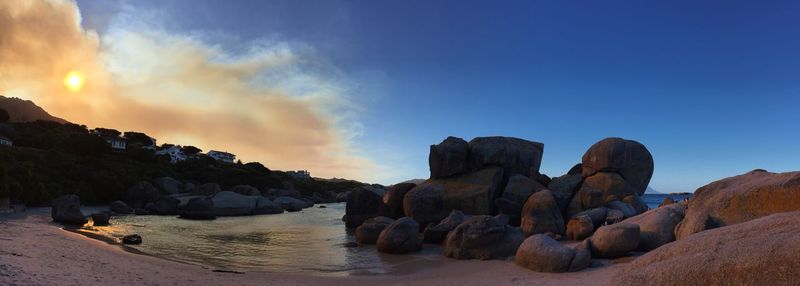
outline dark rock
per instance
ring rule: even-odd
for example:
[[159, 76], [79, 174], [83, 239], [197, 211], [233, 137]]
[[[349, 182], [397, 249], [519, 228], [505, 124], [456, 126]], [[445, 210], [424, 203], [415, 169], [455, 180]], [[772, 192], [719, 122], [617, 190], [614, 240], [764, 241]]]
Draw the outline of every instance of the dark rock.
[[348, 198], [351, 193], [351, 191], [347, 191], [345, 192], [341, 192], [337, 194], [336, 195], [336, 202], [346, 202]]
[[582, 173], [583, 166], [582, 163], [579, 163], [575, 165], [569, 170], [568, 169], [567, 175], [583, 174]]
[[383, 196], [383, 201], [386, 206], [388, 210], [388, 216], [392, 218], [398, 218], [406, 216], [403, 209], [403, 200], [406, 194], [412, 189], [417, 186], [416, 184], [410, 183], [401, 183], [391, 186], [389, 189]]
[[355, 230], [356, 241], [360, 244], [375, 244], [377, 241], [381, 232], [388, 226], [394, 222], [394, 220], [388, 217], [378, 216], [367, 220]]
[[624, 218], [632, 217], [638, 214], [636, 210], [635, 210], [629, 205], [617, 200], [613, 200], [615, 201], [608, 202], [606, 205], [606, 209], [607, 208], [620, 211], [624, 216]]
[[243, 195], [232, 191], [224, 191], [217, 193], [211, 197], [214, 207], [214, 212], [216, 216], [243, 216], [252, 215], [257, 204], [256, 197]]
[[[262, 192], [262, 195], [266, 197], [287, 197], [298, 198], [302, 197], [300, 193], [299, 192], [295, 190], [279, 189], [273, 189], [275, 188]], [[346, 197], [345, 200], [346, 202]]]
[[588, 209], [595, 208], [603, 206], [604, 202], [604, 196], [602, 191], [590, 189], [586, 189], [580, 192], [580, 198], [581, 204], [584, 209]]
[[522, 209], [525, 203], [519, 203], [502, 197], [495, 200], [495, 205], [499, 214], [503, 214], [509, 216], [509, 224], [513, 226], [519, 226], [521, 223], [521, 219]]
[[592, 235], [594, 231], [594, 225], [591, 218], [587, 215], [579, 215], [571, 218], [567, 224], [566, 230], [567, 234], [567, 238], [571, 240], [582, 240]]
[[51, 216], [53, 221], [65, 224], [78, 225], [82, 225], [88, 222], [85, 216], [81, 211], [80, 206], [80, 198], [76, 195], [64, 195], [52, 201]]
[[582, 161], [582, 173], [584, 177], [589, 177], [598, 172], [615, 172], [620, 174], [631, 186], [635, 193], [639, 195], [643, 195], [648, 185], [653, 173], [654, 165], [652, 156], [645, 146], [635, 141], [618, 138], [606, 138], [592, 145], [583, 156]]
[[426, 243], [441, 244], [445, 239], [448, 233], [464, 221], [465, 217], [462, 211], [455, 210], [450, 213], [450, 215], [439, 223], [435, 224], [431, 223], [424, 229], [423, 234], [423, 241]]
[[593, 257], [604, 258], [616, 258], [624, 256], [629, 252], [637, 249], [641, 240], [639, 225], [622, 222], [617, 224], [602, 226], [589, 238]]
[[[138, 208], [134, 209], [134, 214], [137, 215], [150, 215], [151, 213], [147, 210], [143, 208]], [[150, 203], [148, 204], [152, 204], [154, 203]]]
[[442, 185], [438, 184], [423, 183], [410, 190], [404, 197], [404, 212], [406, 216], [411, 217], [421, 225], [427, 225], [430, 223], [437, 223], [443, 219], [448, 214], [444, 207]]
[[221, 192], [221, 188], [219, 184], [215, 183], [207, 183], [198, 186], [193, 189], [192, 194], [195, 195], [199, 195], [210, 196], [215, 194]]
[[588, 268], [591, 264], [591, 248], [588, 240], [584, 240], [583, 242], [577, 245], [574, 249], [576, 253], [575, 256], [570, 264], [569, 272], [579, 271], [583, 269]]
[[467, 161], [469, 149], [468, 143], [463, 139], [451, 136], [447, 138], [439, 144], [430, 146], [429, 161], [429, 165], [431, 174], [431, 178], [444, 178], [467, 172]]
[[109, 223], [110, 217], [108, 213], [92, 213], [91, 215], [94, 227], [95, 226], [105, 226], [109, 225]]
[[173, 178], [169, 177], [161, 177], [154, 180], [155, 185], [164, 192], [168, 194], [175, 194], [179, 193], [183, 191], [182, 184], [181, 182]]
[[291, 197], [282, 197], [277, 197], [272, 201], [283, 209], [289, 212], [296, 212], [308, 207], [310, 207], [308, 202]]
[[125, 203], [122, 201], [113, 201], [109, 206], [109, 210], [117, 214], [132, 214], [134, 211], [134, 209], [130, 207]]
[[[265, 197], [261, 196], [256, 196], [256, 206], [253, 210], [253, 215], [272, 214], [280, 214], [284, 212], [284, 210], [281, 206], [277, 204]], [[319, 207], [323, 208], [326, 206], [321, 206]]]
[[608, 210], [607, 215], [605, 221], [605, 223], [609, 225], [621, 222], [625, 219], [625, 216], [623, 212], [618, 210], [612, 209], [606, 209]]
[[354, 190], [353, 191], [348, 198], [346, 206], [345, 223], [347, 228], [355, 228], [359, 226], [366, 220], [380, 215], [381, 210], [385, 210], [382, 198], [383, 194], [371, 188], [362, 187]]
[[446, 256], [458, 259], [479, 259], [483, 260], [492, 259], [503, 259], [515, 254], [519, 246], [525, 238], [522, 231], [518, 228], [507, 225], [508, 218], [504, 216], [497, 216], [495, 217], [483, 215], [468, 217], [463, 223], [459, 225], [447, 235], [444, 245], [444, 252]]
[[148, 203], [157, 201], [161, 197], [158, 189], [149, 182], [145, 181], [141, 181], [127, 190], [127, 202], [134, 208], [142, 208]]
[[208, 198], [191, 198], [188, 202], [183, 208], [179, 210], [179, 214], [181, 218], [189, 219], [202, 220], [208, 220], [215, 219], [216, 215], [214, 209], [214, 204], [212, 200]]
[[161, 197], [155, 202], [147, 203], [145, 207], [149, 214], [160, 215], [178, 215], [178, 207], [180, 203], [180, 200], [170, 197]]
[[599, 207], [601, 208], [596, 208], [583, 211], [574, 215], [573, 217], [584, 216], [588, 216], [591, 220], [595, 230], [596, 229], [603, 225], [606, 221], [609, 210], [603, 207]]
[[405, 217], [397, 220], [390, 224], [381, 232], [377, 241], [377, 248], [379, 252], [394, 254], [401, 254], [413, 252], [420, 250], [422, 246], [422, 242], [419, 238], [419, 225], [413, 218]]
[[237, 185], [232, 188], [231, 191], [242, 195], [249, 196], [261, 196], [261, 192], [256, 188], [252, 186], [248, 185]]
[[579, 174], [569, 174], [554, 178], [551, 181], [547, 186], [551, 191], [561, 211], [566, 210], [575, 193], [578, 191], [584, 178]]
[[516, 174], [511, 176], [502, 194], [502, 197], [495, 200], [495, 204], [499, 213], [507, 214], [510, 218], [510, 224], [516, 226], [520, 226], [522, 208], [531, 194], [546, 189], [543, 185], [525, 176]]
[[576, 259], [576, 250], [562, 245], [551, 237], [543, 234], [536, 234], [524, 240], [517, 251], [514, 262], [518, 265], [534, 271], [540, 272], [561, 273], [571, 271], [578, 271], [588, 266], [587, 260], [585, 256], [587, 251], [585, 248], [581, 249], [583, 257]]
[[547, 186], [552, 180], [550, 177], [545, 174], [542, 174], [538, 172], [533, 172], [531, 175], [531, 179], [535, 180], [535, 181], [544, 186]]
[[444, 208], [448, 214], [450, 210], [462, 210], [465, 214], [476, 215], [487, 215], [496, 213], [494, 202], [496, 198], [500, 197], [502, 191], [503, 169], [498, 167], [489, 167], [470, 173], [460, 175], [446, 179], [430, 180], [425, 184], [440, 184], [442, 189]]
[[127, 235], [122, 238], [122, 243], [128, 245], [138, 245], [142, 243], [142, 238], [140, 235], [136, 234], [131, 234], [133, 235]]
[[535, 234], [541, 234], [550, 232], [556, 234], [565, 234], [564, 221], [560, 211], [550, 191], [548, 190], [542, 190], [531, 195], [528, 199], [523, 208], [521, 216], [521, 226], [523, 233], [527, 236]]
[[544, 148], [544, 144], [511, 137], [478, 137], [473, 139], [469, 143], [469, 149], [468, 162], [470, 170], [478, 170], [490, 166], [499, 166], [503, 168], [506, 176], [517, 174], [528, 175], [539, 171], [539, 169]]
[[621, 200], [626, 197], [636, 193], [633, 189], [629, 187], [623, 177], [616, 173], [603, 172], [599, 172], [585, 179], [579, 191], [594, 190], [602, 192], [603, 196], [603, 202], [607, 202], [613, 200]]
[[324, 205], [320, 205], [320, 206], [317, 207], [319, 208], [326, 208], [328, 207]]

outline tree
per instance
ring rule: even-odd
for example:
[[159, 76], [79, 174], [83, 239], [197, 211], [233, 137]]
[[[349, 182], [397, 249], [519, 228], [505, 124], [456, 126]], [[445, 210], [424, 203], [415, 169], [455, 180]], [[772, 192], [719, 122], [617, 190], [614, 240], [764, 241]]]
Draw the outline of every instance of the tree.
[[113, 129], [103, 128], [96, 128], [94, 129], [100, 136], [109, 137], [117, 137], [121, 135], [121, 132], [117, 130]]
[[138, 132], [129, 131], [124, 133], [123, 137], [128, 140], [128, 146], [151, 147], [155, 147], [156, 141], [151, 137], [150, 137], [144, 133]]
[[6, 109], [0, 109], [0, 123], [6, 123], [10, 120], [10, 116]]
[[194, 155], [200, 153], [202, 150], [194, 146], [186, 146], [182, 147], [182, 152], [186, 155]]

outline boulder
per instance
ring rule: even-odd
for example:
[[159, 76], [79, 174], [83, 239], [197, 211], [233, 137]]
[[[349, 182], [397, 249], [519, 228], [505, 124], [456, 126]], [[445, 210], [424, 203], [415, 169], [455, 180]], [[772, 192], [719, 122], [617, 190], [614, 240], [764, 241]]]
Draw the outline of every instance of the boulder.
[[380, 216], [372, 218], [365, 221], [363, 224], [356, 228], [355, 233], [356, 241], [360, 244], [376, 244], [380, 234], [385, 228], [394, 222], [394, 220], [387, 217]]
[[603, 225], [606, 221], [609, 209], [602, 207], [586, 210], [575, 215], [573, 217], [583, 216], [587, 216], [591, 219], [594, 229], [596, 229]]
[[561, 273], [571, 271], [578, 271], [587, 267], [590, 261], [590, 256], [586, 257], [588, 249], [584, 246], [581, 250], [580, 257], [576, 257], [577, 251], [572, 248], [564, 246], [549, 236], [542, 234], [536, 234], [525, 239], [518, 249], [514, 260], [516, 264], [525, 268], [538, 272], [542, 272]]
[[366, 220], [380, 215], [381, 210], [385, 210], [382, 196], [385, 194], [373, 188], [361, 187], [356, 189], [349, 195], [346, 206], [345, 219], [346, 228], [355, 228], [359, 226]]
[[605, 224], [611, 225], [612, 224], [618, 223], [624, 220], [625, 216], [623, 212], [618, 210], [612, 209], [607, 209], [607, 215], [605, 220]]
[[455, 175], [467, 172], [467, 161], [469, 149], [468, 143], [463, 139], [451, 136], [442, 141], [439, 145], [430, 145], [429, 162], [430, 171], [431, 175], [430, 178], [446, 178]]
[[387, 215], [392, 218], [398, 218], [406, 216], [403, 209], [403, 200], [406, 194], [417, 185], [413, 183], [400, 183], [392, 186], [389, 189], [383, 196], [383, 202], [386, 206], [388, 211]]
[[592, 145], [582, 157], [582, 176], [589, 177], [598, 172], [614, 172], [620, 174], [630, 185], [632, 190], [639, 195], [643, 195], [648, 185], [654, 170], [654, 164], [652, 156], [645, 146], [638, 142], [631, 140], [627, 140], [620, 138], [606, 138]]
[[524, 234], [528, 236], [535, 234], [542, 234], [546, 233], [563, 234], [565, 233], [564, 221], [558, 206], [549, 190], [542, 190], [531, 195], [526, 202], [522, 210], [521, 219], [521, 228]]
[[154, 180], [154, 184], [166, 194], [176, 194], [182, 192], [182, 183], [174, 178], [168, 177], [161, 177]]
[[214, 212], [216, 216], [241, 216], [252, 215], [256, 206], [256, 198], [252, 196], [247, 196], [231, 191], [223, 191], [218, 193], [217, 193], [211, 197], [214, 207]]
[[311, 206], [307, 202], [296, 198], [283, 196], [284, 197], [278, 197], [273, 200], [274, 203], [284, 210], [291, 212], [296, 212]]
[[495, 200], [495, 206], [499, 214], [503, 214], [509, 216], [509, 224], [513, 226], [519, 226], [521, 222], [521, 216], [523, 207], [525, 202], [518, 202], [507, 199], [502, 197]]
[[800, 172], [773, 173], [762, 170], [756, 170], [745, 174], [723, 179], [709, 184], [696, 190], [689, 202], [685, 218], [676, 229], [676, 236], [678, 240], [685, 238], [692, 234], [709, 229], [748, 221], [760, 217], [776, 213], [800, 210]]
[[637, 249], [641, 239], [639, 225], [622, 222], [617, 224], [602, 226], [589, 238], [593, 257], [604, 258], [616, 258], [624, 256], [629, 252]]
[[669, 197], [665, 197], [659, 205], [658, 208], [669, 205], [676, 203], [676, 202], [673, 198]]
[[441, 223], [435, 224], [431, 223], [424, 229], [423, 234], [423, 241], [426, 243], [441, 244], [444, 240], [449, 232], [459, 225], [464, 221], [465, 217], [462, 211], [454, 210], [448, 215], [449, 216], [440, 222]]
[[221, 188], [219, 184], [215, 183], [207, 183], [198, 186], [193, 189], [192, 192], [193, 195], [199, 195], [210, 196], [215, 194], [221, 192]]
[[110, 217], [108, 213], [92, 213], [91, 216], [93, 223], [94, 226], [105, 226], [109, 225], [109, 223]]
[[579, 163], [575, 165], [569, 170], [568, 169], [567, 175], [574, 175], [578, 174], [578, 175], [582, 174], [582, 170], [583, 168], [582, 163]]
[[429, 183], [426, 182], [416, 186], [405, 195], [403, 201], [404, 211], [405, 215], [414, 219], [421, 225], [427, 225], [430, 223], [437, 223], [444, 218], [448, 214], [444, 207], [442, 185]]
[[608, 285], [797, 285], [800, 274], [800, 248], [796, 247], [800, 242], [800, 212], [784, 212], [770, 215], [744, 222], [697, 233], [680, 240], [662, 246], [639, 257], [614, 274]]
[[649, 208], [639, 195], [634, 193], [622, 199], [622, 202], [630, 206], [634, 210], [636, 214], [640, 214], [645, 212], [650, 209]]
[[595, 208], [603, 206], [604, 202], [604, 195], [602, 191], [591, 189], [585, 189], [580, 192], [580, 197], [579, 197], [581, 204], [584, 209], [588, 209]]
[[567, 234], [567, 238], [571, 240], [583, 240], [588, 237], [591, 236], [594, 231], [594, 225], [591, 218], [587, 215], [579, 215], [571, 218], [567, 224], [566, 230]]
[[500, 196], [502, 191], [503, 169], [498, 167], [488, 167], [477, 171], [445, 179], [430, 180], [425, 184], [436, 184], [441, 185], [443, 197], [444, 209], [448, 212], [451, 210], [462, 210], [465, 214], [476, 215], [487, 215], [496, 213], [494, 202], [496, 198]]
[[494, 259], [504, 259], [515, 254], [519, 246], [525, 238], [520, 228], [510, 226], [507, 224], [508, 218], [502, 215], [493, 217], [485, 215], [479, 215], [470, 217], [448, 234], [444, 243], [444, 252], [446, 256], [458, 259], [479, 259], [483, 260]]
[[578, 173], [576, 174], [569, 174], [553, 178], [547, 187], [552, 193], [561, 210], [566, 210], [575, 193], [578, 191], [583, 181], [583, 177]]
[[[266, 197], [287, 197], [300, 198], [301, 194], [296, 190], [278, 189], [272, 188], [262, 192], [262, 195]], [[343, 201], [346, 201], [346, 197], [345, 200]]]
[[624, 218], [632, 217], [638, 214], [638, 212], [631, 206], [621, 201], [618, 200], [614, 200], [607, 203], [606, 203], [605, 207], [611, 209], [620, 211], [623, 215]]
[[536, 192], [546, 189], [543, 185], [538, 182], [523, 175], [516, 174], [510, 176], [500, 198], [496, 199], [494, 203], [497, 208], [498, 213], [502, 213], [509, 216], [511, 225], [519, 226], [521, 218], [520, 216], [522, 208], [530, 195]]
[[114, 213], [119, 214], [132, 214], [134, 211], [134, 209], [128, 206], [125, 202], [121, 201], [118, 201], [120, 200], [112, 202], [109, 206], [109, 210]]
[[649, 251], [675, 240], [674, 230], [678, 223], [683, 220], [686, 209], [686, 206], [682, 204], [673, 204], [668, 206], [662, 207], [648, 211], [644, 213], [624, 220], [623, 222], [638, 225], [640, 230], [640, 235], [641, 239], [638, 249], [642, 251]]
[[237, 185], [232, 188], [231, 191], [242, 195], [249, 196], [259, 196], [261, 195], [260, 191], [256, 188], [252, 186], [248, 185]]
[[602, 192], [602, 201], [607, 202], [613, 200], [620, 200], [636, 192], [626, 183], [623, 177], [616, 173], [604, 172], [599, 172], [587, 178], [586, 177], [579, 191], [584, 192], [588, 190], [596, 190]]
[[160, 194], [157, 188], [149, 182], [145, 181], [141, 181], [127, 190], [127, 202], [134, 208], [142, 208], [148, 203], [157, 201], [160, 197]]
[[574, 251], [575, 249], [575, 256], [570, 264], [570, 268], [568, 271], [572, 272], [579, 271], [588, 267], [591, 265], [591, 248], [589, 244], [589, 240], [585, 240], [579, 244], [575, 246]]
[[[279, 205], [275, 203], [271, 200], [265, 197], [259, 195], [254, 197], [256, 201], [256, 205], [253, 211], [253, 215], [270, 214], [280, 214], [284, 212], [284, 209]], [[325, 206], [320, 206], [323, 207]]]
[[170, 197], [161, 197], [155, 202], [147, 203], [145, 207], [149, 214], [160, 215], [177, 215], [180, 202], [178, 199]]
[[540, 184], [544, 186], [547, 186], [552, 180], [552, 178], [545, 174], [539, 173], [538, 171], [536, 172], [532, 172], [530, 176], [530, 178], [534, 180]]
[[142, 238], [140, 235], [136, 234], [131, 234], [133, 235], [127, 235], [122, 238], [122, 243], [128, 245], [137, 245], [142, 243]]
[[468, 162], [470, 170], [478, 170], [490, 166], [500, 166], [504, 170], [504, 174], [508, 176], [515, 174], [529, 175], [533, 173], [538, 173], [544, 148], [544, 144], [511, 137], [479, 137], [472, 139], [469, 143], [469, 149]]
[[215, 219], [216, 217], [214, 209], [214, 204], [212, 200], [208, 198], [191, 198], [186, 205], [179, 209], [179, 215], [181, 218], [199, 220], [208, 220]]
[[65, 224], [78, 225], [82, 225], [88, 222], [80, 207], [80, 198], [76, 195], [69, 194], [59, 197], [52, 202], [51, 215], [53, 221]]
[[335, 201], [338, 202], [346, 202], [348, 198], [351, 193], [351, 191], [344, 191], [346, 192], [341, 192], [337, 194], [336, 193]]
[[384, 230], [380, 232], [376, 245], [379, 252], [394, 254], [401, 254], [413, 252], [420, 250], [422, 246], [422, 242], [419, 237], [419, 225], [413, 218], [405, 217], [397, 220], [387, 226]]

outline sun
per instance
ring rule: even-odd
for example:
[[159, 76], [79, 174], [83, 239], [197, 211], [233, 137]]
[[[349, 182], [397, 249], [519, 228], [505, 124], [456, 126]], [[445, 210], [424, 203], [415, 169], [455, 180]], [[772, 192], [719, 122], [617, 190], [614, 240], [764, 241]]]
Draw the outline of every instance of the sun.
[[84, 77], [80, 72], [76, 71], [70, 71], [66, 76], [64, 79], [64, 84], [67, 88], [68, 89], [73, 92], [77, 92], [80, 91], [83, 86], [85, 82], [85, 78]]

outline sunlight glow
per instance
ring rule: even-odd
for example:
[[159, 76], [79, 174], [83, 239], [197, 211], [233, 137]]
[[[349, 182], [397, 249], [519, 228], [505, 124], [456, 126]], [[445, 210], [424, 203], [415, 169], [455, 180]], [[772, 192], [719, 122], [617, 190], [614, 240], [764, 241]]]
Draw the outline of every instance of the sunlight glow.
[[85, 82], [84, 76], [79, 72], [75, 71], [72, 71], [68, 73], [64, 79], [64, 84], [69, 90], [73, 92], [76, 92], [80, 91], [83, 86]]

